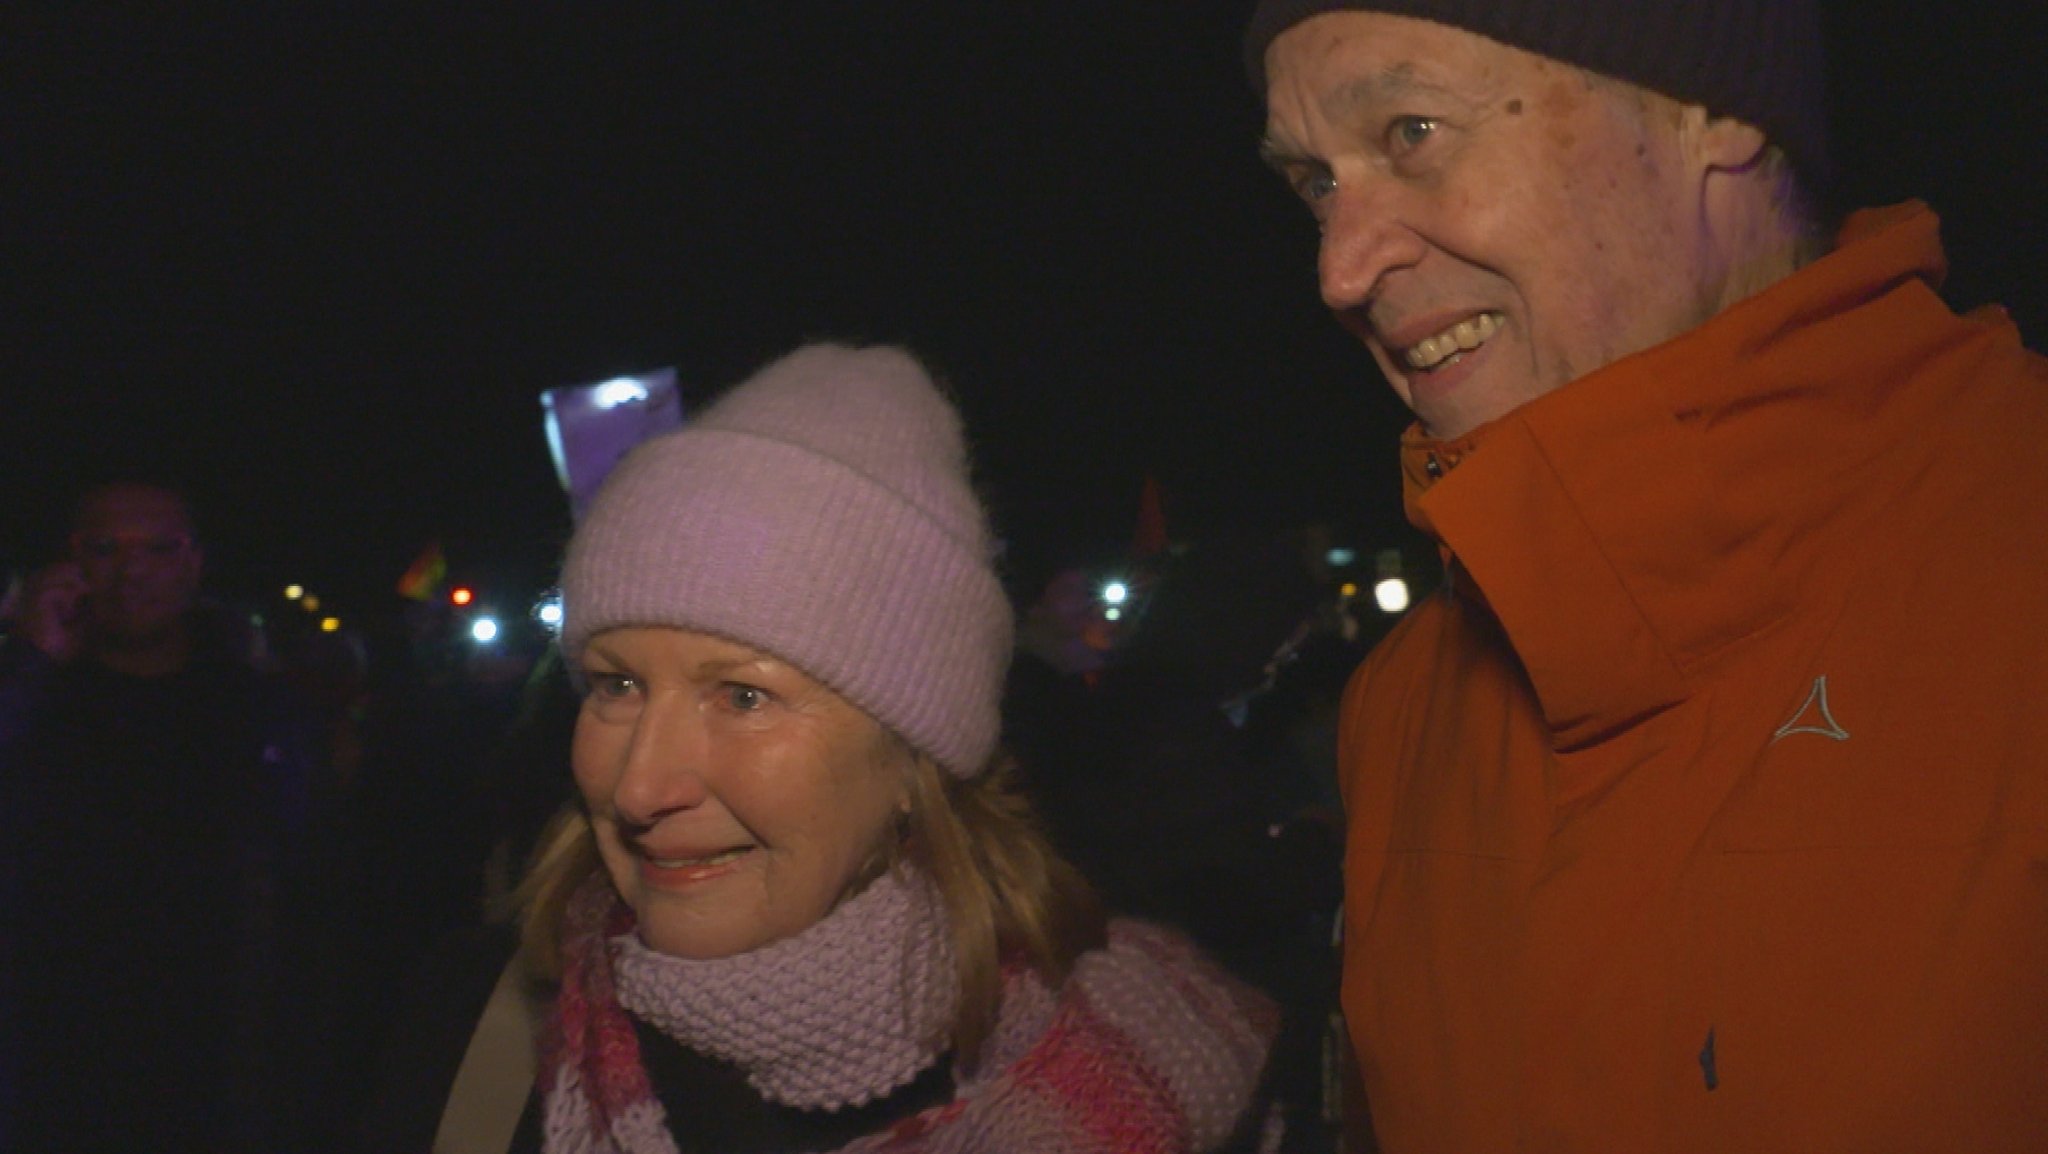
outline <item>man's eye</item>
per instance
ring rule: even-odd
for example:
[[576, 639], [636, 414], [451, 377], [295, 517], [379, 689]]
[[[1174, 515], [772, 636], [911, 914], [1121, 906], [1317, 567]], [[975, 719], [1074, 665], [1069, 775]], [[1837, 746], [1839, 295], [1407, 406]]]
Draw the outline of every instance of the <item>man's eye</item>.
[[97, 560], [112, 559], [131, 552], [153, 562], [169, 561], [180, 555], [190, 544], [189, 538], [179, 535], [147, 536], [128, 535], [81, 538], [79, 548], [87, 557]]
[[1404, 116], [1395, 119], [1388, 127], [1387, 136], [1389, 148], [1397, 155], [1412, 150], [1426, 141], [1438, 129], [1438, 122], [1430, 118], [1410, 116]]
[[1325, 199], [1336, 191], [1336, 182], [1334, 176], [1327, 172], [1315, 172], [1299, 178], [1295, 181], [1295, 189], [1300, 198], [1312, 205]]

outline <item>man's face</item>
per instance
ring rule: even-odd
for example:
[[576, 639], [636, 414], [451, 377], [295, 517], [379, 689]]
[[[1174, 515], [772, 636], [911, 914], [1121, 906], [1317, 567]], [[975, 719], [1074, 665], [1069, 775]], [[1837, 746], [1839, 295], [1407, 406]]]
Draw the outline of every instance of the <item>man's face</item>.
[[1371, 12], [1346, 11], [1313, 17], [1284, 32], [1268, 49], [1267, 158], [1309, 206], [1320, 224], [1319, 277], [1325, 303], [1366, 343], [1395, 389], [1432, 435], [1451, 439], [1623, 356], [1665, 341], [1711, 317], [1718, 301], [1699, 186], [1677, 102], [1441, 24]]
[[199, 586], [201, 557], [185, 505], [175, 494], [149, 487], [122, 485], [103, 490], [89, 497], [81, 507], [73, 538], [73, 549], [87, 585], [87, 621], [96, 638], [119, 645], [145, 643], [165, 636], [193, 604]]

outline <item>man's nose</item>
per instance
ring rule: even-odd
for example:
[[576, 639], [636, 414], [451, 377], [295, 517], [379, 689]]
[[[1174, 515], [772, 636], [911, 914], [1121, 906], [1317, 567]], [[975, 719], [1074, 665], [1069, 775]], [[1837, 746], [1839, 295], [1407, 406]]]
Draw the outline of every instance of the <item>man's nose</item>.
[[190, 544], [183, 538], [167, 536], [125, 536], [97, 541], [91, 548], [94, 553], [110, 558], [117, 571], [125, 574], [150, 571], [171, 566], [181, 560]]
[[1402, 190], [1392, 181], [1380, 180], [1355, 183], [1352, 187], [1340, 186], [1332, 195], [1334, 202], [1324, 219], [1318, 257], [1319, 286], [1326, 306], [1340, 313], [1361, 309], [1374, 302], [1390, 273], [1418, 264], [1426, 246], [1407, 220]]
[[123, 547], [113, 556], [110, 568], [115, 580], [126, 582], [135, 581], [152, 577], [159, 568], [144, 551], [131, 547]]

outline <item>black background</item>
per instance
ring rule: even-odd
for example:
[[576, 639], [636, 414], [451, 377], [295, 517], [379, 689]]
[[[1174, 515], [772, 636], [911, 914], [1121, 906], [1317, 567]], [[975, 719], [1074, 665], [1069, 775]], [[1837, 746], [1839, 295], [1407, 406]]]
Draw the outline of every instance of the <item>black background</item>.
[[[1253, 154], [1262, 118], [1237, 62], [1244, 3], [684, 2], [645, 6], [328, 5], [138, 11], [10, 6], [5, 25], [4, 325], [0, 325], [0, 561], [17, 567], [47, 557], [79, 479], [121, 465], [174, 469], [191, 479], [219, 579], [250, 589], [301, 579], [344, 607], [383, 596], [423, 543], [442, 540], [458, 577], [525, 595], [546, 582], [569, 523], [541, 438], [540, 390], [673, 363], [691, 405], [806, 337], [907, 341], [936, 363], [961, 396], [987, 489], [1020, 574], [1104, 555], [1129, 537], [1144, 476], [1161, 480], [1176, 535], [1256, 521], [1333, 517], [1370, 548], [1401, 532], [1392, 449], [1405, 417], [1369, 363], [1315, 301], [1312, 226]], [[1851, 202], [1927, 198], [1944, 217], [1956, 304], [2004, 301], [2036, 348], [2048, 331], [2040, 3], [1974, 6], [1837, 4], [1830, 12], [1837, 155]]]

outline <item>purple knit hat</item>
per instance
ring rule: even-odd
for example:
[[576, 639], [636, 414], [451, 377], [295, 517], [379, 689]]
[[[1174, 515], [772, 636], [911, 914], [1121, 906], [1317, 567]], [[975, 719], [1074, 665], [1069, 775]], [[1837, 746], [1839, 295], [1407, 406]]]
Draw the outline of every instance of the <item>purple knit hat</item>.
[[1501, 43], [1631, 83], [1751, 123], [1785, 151], [1806, 190], [1825, 194], [1831, 177], [1826, 128], [1825, 55], [1816, 0], [1258, 0], [1244, 37], [1245, 62], [1258, 95], [1265, 97], [1265, 50], [1280, 33], [1313, 16], [1340, 10], [1367, 10], [1428, 20], [1476, 33]]
[[992, 566], [994, 551], [985, 513], [971, 486], [960, 418], [915, 358], [902, 349], [821, 344], [804, 347], [758, 371], [681, 430], [649, 441], [631, 453], [609, 478], [570, 543], [563, 575], [563, 648], [573, 667], [594, 634], [624, 625], [668, 625], [710, 633], [761, 649], [795, 665], [963, 778], [981, 772], [997, 740], [999, 698], [1012, 647], [1012, 612]]

